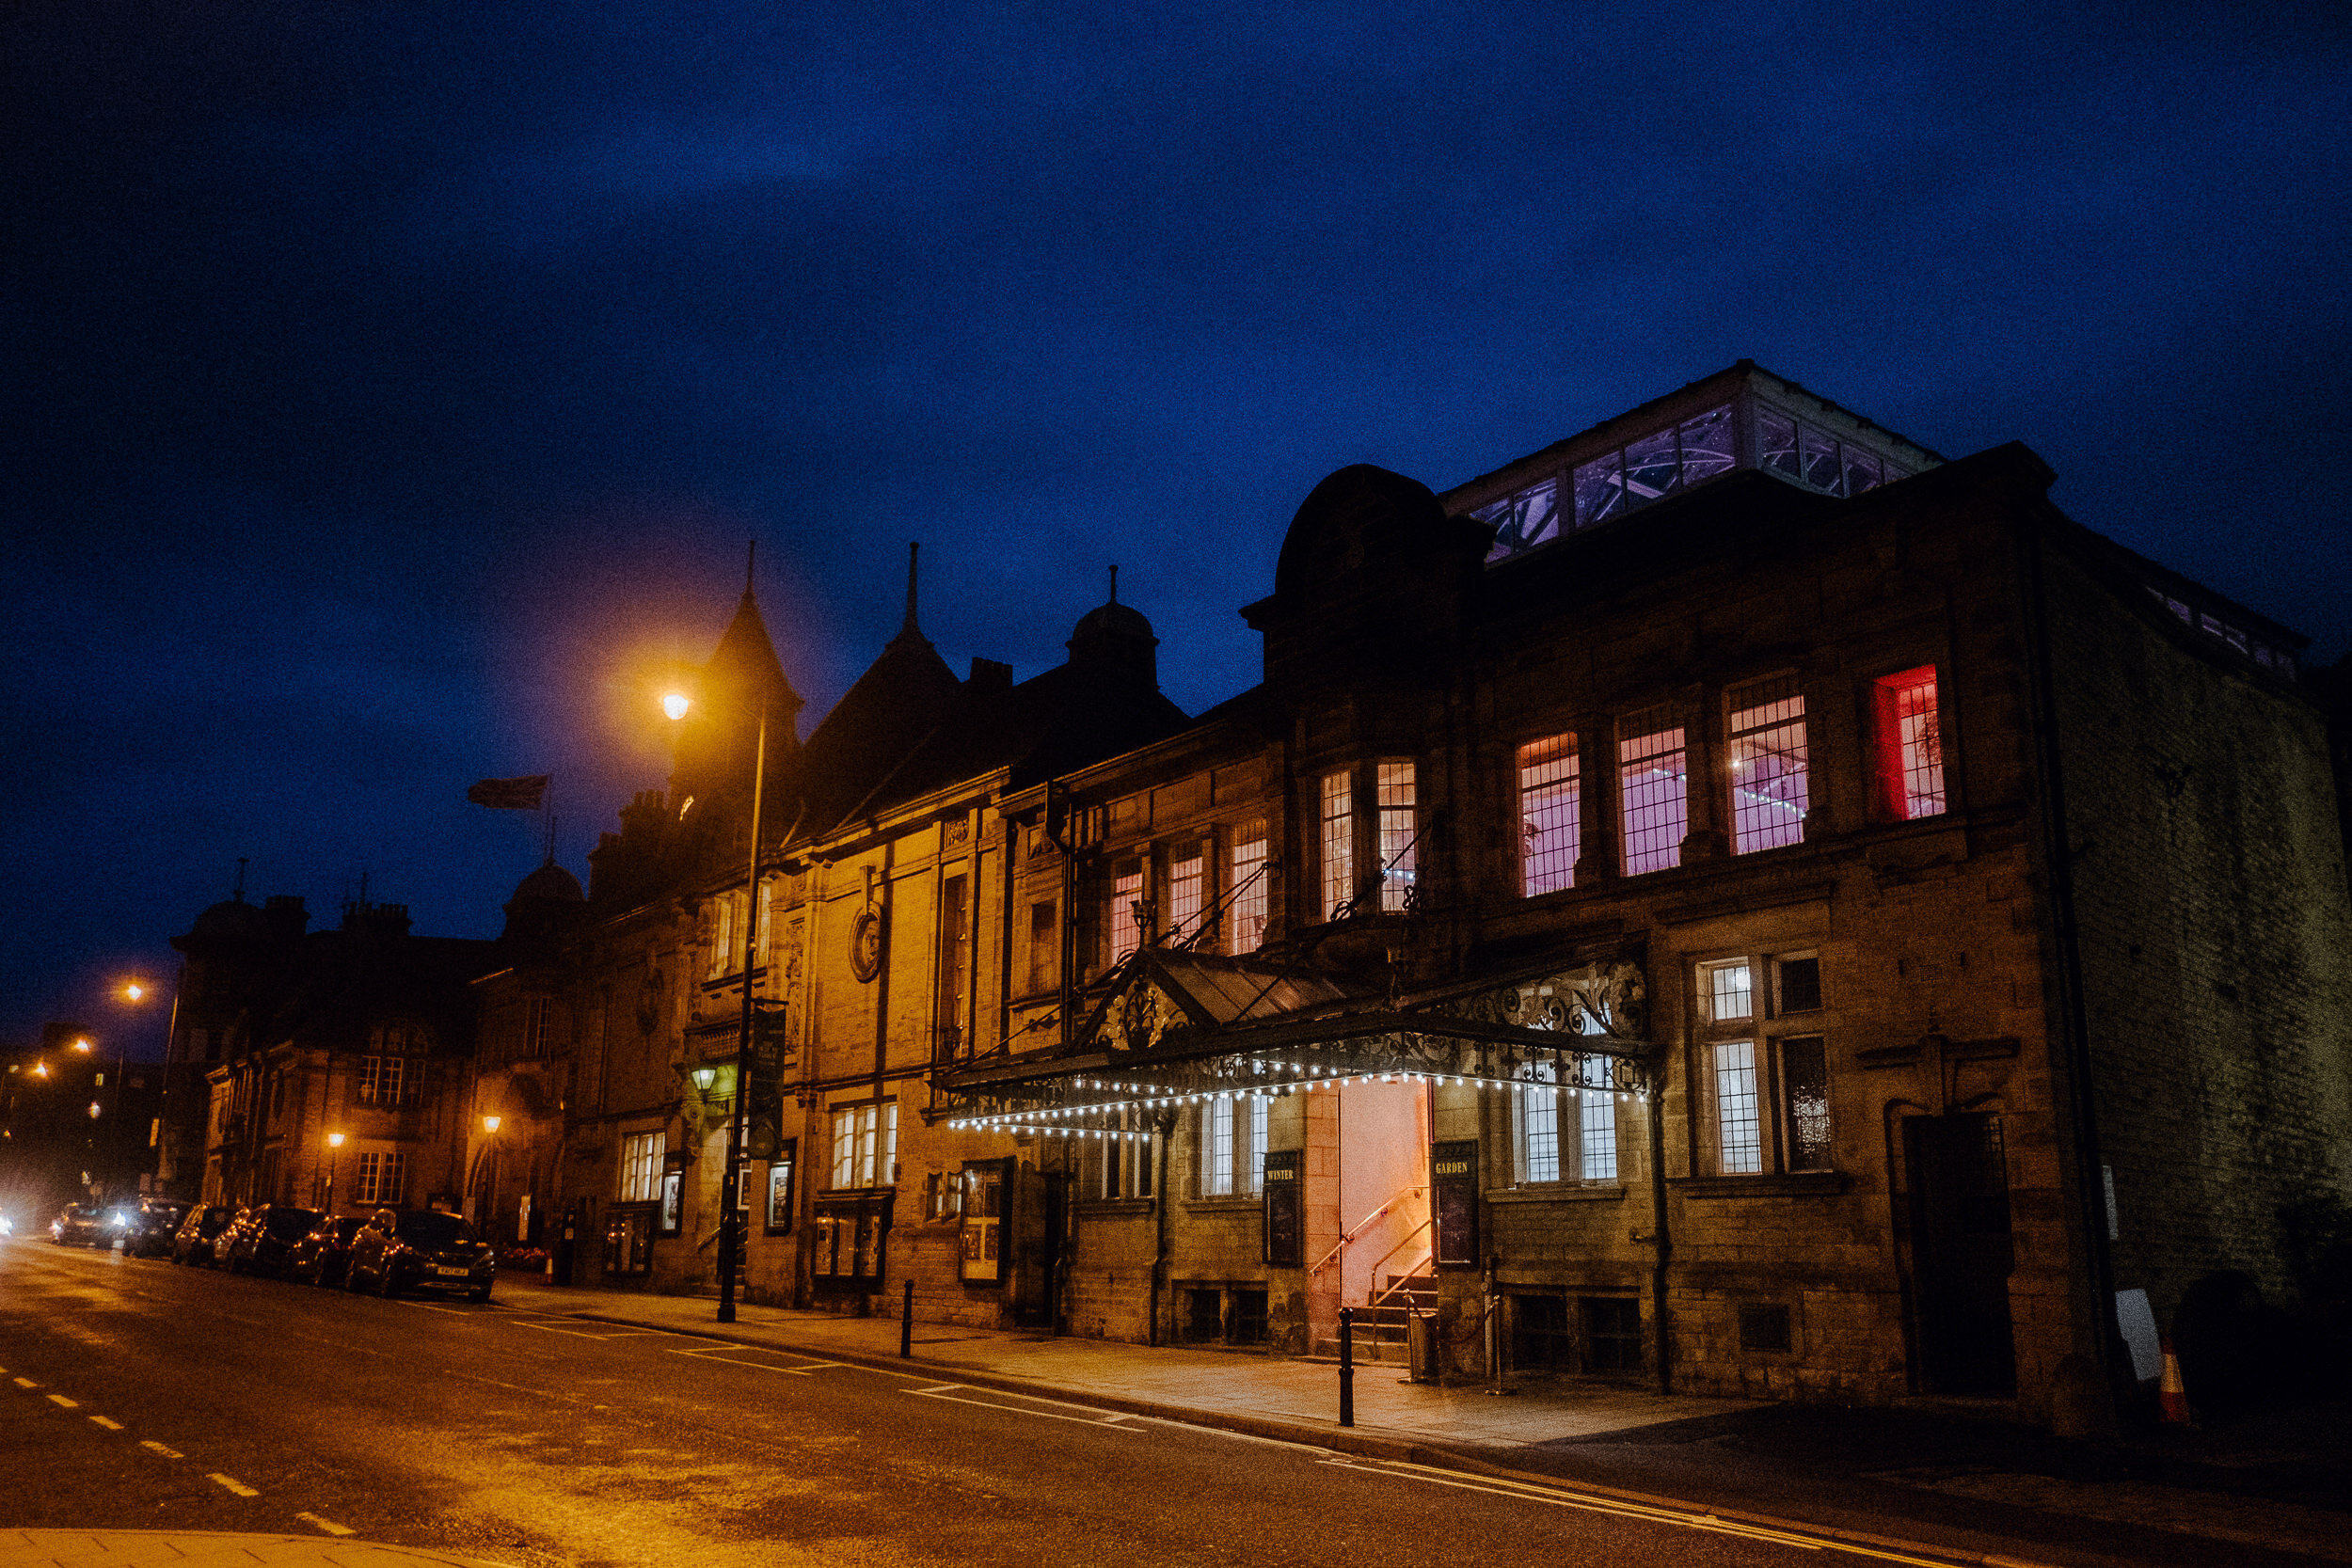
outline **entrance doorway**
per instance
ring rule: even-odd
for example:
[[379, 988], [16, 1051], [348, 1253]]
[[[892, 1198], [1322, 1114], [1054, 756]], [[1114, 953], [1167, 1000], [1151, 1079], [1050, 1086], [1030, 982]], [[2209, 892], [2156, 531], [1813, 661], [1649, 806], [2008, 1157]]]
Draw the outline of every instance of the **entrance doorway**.
[[1922, 1392], [1995, 1396], [2015, 1391], [2014, 1354], [2008, 1282], [2014, 1261], [2002, 1118], [1990, 1113], [1906, 1117], [1903, 1123], [1910, 1196], [1910, 1226], [1915, 1287], [1916, 1340]]
[[1335, 1336], [1338, 1307], [1384, 1308], [1380, 1317], [1362, 1316], [1368, 1342], [1403, 1341], [1405, 1307], [1429, 1272], [1430, 1217], [1427, 1088], [1419, 1083], [1355, 1081], [1311, 1096], [1308, 1108], [1305, 1183], [1311, 1329], [1317, 1343]]

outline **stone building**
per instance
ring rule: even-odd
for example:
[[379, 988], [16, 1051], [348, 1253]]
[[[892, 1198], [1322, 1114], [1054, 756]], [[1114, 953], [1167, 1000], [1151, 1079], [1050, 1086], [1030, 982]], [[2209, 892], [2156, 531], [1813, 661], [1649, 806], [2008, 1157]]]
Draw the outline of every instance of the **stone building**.
[[[710, 1282], [750, 944], [753, 1145], [743, 1277], [754, 1297], [861, 1310], [910, 1280], [925, 1318], [1306, 1352], [1331, 1340], [1341, 1307], [1422, 1309], [1446, 1376], [1546, 1370], [1642, 1378], [1677, 1390], [1883, 1402], [1916, 1393], [1987, 1400], [2049, 1420], [2134, 1379], [2138, 1301], [2161, 1323], [2197, 1279], [2232, 1269], [2284, 1292], [2280, 1204], [2352, 1189], [2352, 922], [2327, 733], [2288, 630], [2072, 523], [2048, 499], [2051, 471], [2015, 444], [1950, 462], [1746, 362], [1441, 494], [1376, 467], [1342, 468], [1299, 507], [1267, 596], [1242, 611], [1265, 641], [1263, 682], [1194, 720], [1158, 695], [1151, 626], [1114, 596], [1075, 629], [1066, 663], [1023, 683], [986, 659], [961, 680], [908, 624], [806, 743], [748, 594], [706, 678], [712, 718], [682, 742], [669, 793], [641, 795], [602, 847], [578, 923], [533, 969], [483, 984], [486, 1007], [548, 1004], [532, 1197], [567, 1219], [566, 1276], [692, 1290]], [[770, 714], [760, 886], [747, 898], [753, 708]]]
[[273, 897], [258, 909], [238, 896], [207, 909], [174, 944], [184, 957], [166, 1071], [167, 1114], [160, 1178], [166, 1189], [205, 1203], [282, 1203], [319, 1208], [458, 1207], [468, 1180], [467, 1114], [474, 1073], [474, 1021], [465, 983], [491, 961], [491, 942], [413, 935], [405, 906], [361, 902], [347, 904], [338, 928], [311, 933], [299, 897]]

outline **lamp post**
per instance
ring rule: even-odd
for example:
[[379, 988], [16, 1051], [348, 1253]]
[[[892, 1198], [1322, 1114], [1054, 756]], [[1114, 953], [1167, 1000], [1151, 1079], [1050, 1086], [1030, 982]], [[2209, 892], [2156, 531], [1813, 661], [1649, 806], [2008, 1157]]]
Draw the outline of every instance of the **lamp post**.
[[485, 1234], [489, 1231], [494, 1207], [494, 1195], [492, 1184], [495, 1173], [496, 1137], [502, 1121], [501, 1115], [484, 1115], [481, 1119], [485, 1136], [485, 1144], [477, 1164], [477, 1177], [480, 1192], [476, 1220], [477, 1225]]
[[[119, 1127], [122, 1091], [121, 1082], [127, 1060], [127, 1037], [119, 1046], [115, 1062], [112, 1092], [105, 1098], [112, 1102], [102, 1107], [102, 1101], [94, 1099], [87, 1109], [90, 1121], [102, 1124], [103, 1131], [93, 1128], [93, 1143], [100, 1146], [101, 1169], [108, 1191], [107, 1201], [114, 1201], [119, 1195], [114, 1191], [114, 1177], [123, 1140]], [[103, 1062], [103, 1054], [90, 1038], [84, 1035], [72, 1041], [72, 1049]]]
[[[756, 958], [760, 915], [761, 841], [768, 704], [764, 695], [759, 709], [754, 756], [741, 1006], [728, 1129], [726, 1164], [723, 1179], [720, 1252], [720, 1299], [715, 1321], [727, 1324], [737, 1320], [735, 1297], [742, 1229], [739, 1196], [755, 1014], [755, 962]], [[663, 697], [663, 710], [674, 721], [683, 720], [692, 701], [680, 692]]]
[[327, 1177], [324, 1208], [326, 1215], [331, 1218], [335, 1210], [335, 1191], [339, 1152], [347, 1135], [340, 1132], [330, 1132], [326, 1134], [326, 1141], [329, 1148], [329, 1167]]

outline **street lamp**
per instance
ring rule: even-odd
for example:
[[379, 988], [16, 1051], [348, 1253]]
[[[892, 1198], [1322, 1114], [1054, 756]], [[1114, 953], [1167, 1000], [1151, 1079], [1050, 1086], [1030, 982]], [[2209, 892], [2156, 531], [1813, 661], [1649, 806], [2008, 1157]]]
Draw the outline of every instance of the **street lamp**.
[[326, 1190], [325, 1212], [330, 1217], [334, 1214], [337, 1164], [340, 1149], [347, 1135], [340, 1132], [329, 1132], [325, 1138], [330, 1151], [329, 1167]]
[[[753, 779], [740, 1019], [728, 1131], [726, 1164], [723, 1179], [720, 1249], [720, 1298], [715, 1320], [723, 1323], [737, 1321], [735, 1297], [742, 1226], [739, 1197], [755, 1013], [755, 973], [760, 915], [761, 843], [768, 702], [764, 693], [760, 704], [753, 764]], [[663, 712], [674, 721], [684, 720], [693, 702], [683, 692], [671, 692], [662, 699]]]

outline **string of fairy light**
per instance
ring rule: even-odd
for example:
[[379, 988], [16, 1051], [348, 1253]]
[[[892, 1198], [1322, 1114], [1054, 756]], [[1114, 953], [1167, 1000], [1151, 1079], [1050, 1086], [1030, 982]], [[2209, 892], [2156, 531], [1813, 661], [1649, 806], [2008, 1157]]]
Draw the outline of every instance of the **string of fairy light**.
[[1354, 1085], [1413, 1084], [1435, 1087], [1462, 1086], [1523, 1095], [1531, 1091], [1555, 1092], [1580, 1101], [1588, 1095], [1644, 1104], [1649, 1097], [1645, 1088], [1496, 1076], [1472, 1072], [1327, 1068], [1314, 1063], [1253, 1060], [1247, 1065], [1255, 1073], [1289, 1072], [1295, 1076], [1276, 1081], [1199, 1090], [1134, 1080], [1078, 1077], [1071, 1081], [1072, 1089], [1125, 1097], [1055, 1107], [1032, 1107], [989, 1115], [950, 1118], [948, 1126], [961, 1130], [1101, 1141], [1149, 1141], [1152, 1132], [1119, 1126], [1088, 1125], [1089, 1118], [1113, 1117], [1124, 1122], [1132, 1112], [1181, 1108], [1224, 1098], [1270, 1100], [1299, 1092], [1335, 1091]]

